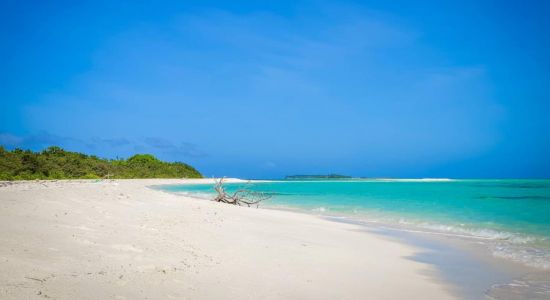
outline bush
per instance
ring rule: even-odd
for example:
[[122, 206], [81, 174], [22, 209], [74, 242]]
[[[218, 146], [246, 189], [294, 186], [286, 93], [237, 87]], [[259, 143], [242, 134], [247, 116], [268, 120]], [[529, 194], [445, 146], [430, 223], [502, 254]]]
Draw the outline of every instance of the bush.
[[126, 160], [121, 159], [113, 160], [102, 159], [97, 157], [75, 152], [66, 151], [59, 147], [50, 147], [40, 152], [33, 152], [29, 150], [16, 149], [9, 151], [0, 146], [0, 180], [21, 180], [44, 179], [96, 179], [105, 177], [118, 178], [202, 178], [201, 174], [194, 168], [186, 164], [178, 162], [171, 163], [162, 161], [149, 154], [137, 154]]

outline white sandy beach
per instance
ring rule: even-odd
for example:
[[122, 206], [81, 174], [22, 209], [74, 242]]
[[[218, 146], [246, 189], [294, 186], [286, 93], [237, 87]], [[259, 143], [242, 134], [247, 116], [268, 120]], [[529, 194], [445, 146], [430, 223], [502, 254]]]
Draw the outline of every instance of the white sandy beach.
[[0, 299], [307, 299], [454, 299], [450, 287], [438, 279], [437, 271], [431, 266], [410, 259], [419, 249], [360, 229], [357, 225], [332, 222], [313, 216], [291, 212], [239, 207], [179, 196], [148, 188], [152, 185], [204, 181], [210, 180], [161, 180], [65, 181], [17, 182], [0, 186]]

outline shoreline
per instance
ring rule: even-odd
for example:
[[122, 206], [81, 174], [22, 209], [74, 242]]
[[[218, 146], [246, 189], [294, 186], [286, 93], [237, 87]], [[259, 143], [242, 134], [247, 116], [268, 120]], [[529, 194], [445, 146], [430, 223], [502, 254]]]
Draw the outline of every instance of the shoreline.
[[[469, 224], [463, 221], [450, 220], [450, 222], [396, 215], [391, 216], [377, 215], [373, 216], [367, 213], [354, 210], [350, 211], [334, 209], [328, 204], [326, 209], [322, 203], [302, 206], [299, 197], [296, 205], [288, 199], [282, 203], [278, 201], [261, 203], [262, 208], [291, 211], [324, 217], [346, 219], [353, 223], [369, 226], [385, 226], [402, 231], [468, 240], [475, 242], [485, 243], [492, 256], [501, 257], [528, 267], [543, 271], [550, 271], [549, 257], [545, 256], [545, 251], [550, 250], [550, 244], [546, 243], [547, 237], [539, 233], [527, 232], [510, 227], [486, 227], [479, 224]], [[213, 196], [210, 191], [178, 190], [176, 185], [168, 185], [164, 187], [157, 187], [161, 190], [184, 196], [188, 196], [201, 199], [208, 199]], [[253, 181], [257, 183], [269, 182], [274, 183], [285, 181]], [[326, 184], [334, 181], [321, 181]], [[311, 181], [299, 181], [302, 183]], [[203, 185], [198, 183], [197, 186]]]
[[[364, 231], [374, 233], [412, 246], [422, 250], [414, 257], [420, 261], [435, 266], [440, 274], [455, 289], [454, 293], [468, 299], [515, 299], [525, 297], [535, 299], [542, 294], [550, 293], [546, 285], [550, 282], [550, 271], [527, 265], [521, 262], [515, 261], [501, 257], [494, 256], [484, 241], [492, 241], [492, 239], [458, 234], [422, 230], [413, 226], [389, 224], [356, 219], [346, 216], [334, 216], [283, 206], [272, 206], [264, 204], [261, 209], [289, 212], [313, 216], [333, 222], [352, 224], [361, 226]], [[196, 199], [200, 201], [206, 199], [189, 193], [182, 194], [163, 190], [162, 191]]]
[[21, 182], [0, 186], [0, 266], [4, 271], [0, 276], [0, 297], [8, 299], [42, 299], [48, 297], [59, 299], [161, 299], [172, 298], [209, 299], [213, 298], [264, 299], [345, 299], [368, 298], [402, 299], [412, 296], [435, 299], [457, 299], [454, 288], [443, 279], [433, 265], [411, 259], [422, 249], [363, 231], [359, 225], [338, 223], [299, 213], [231, 206], [158, 191], [148, 187], [160, 184], [197, 183], [197, 180], [165, 179], [145, 179], [141, 180], [84, 180]]
[[340, 222], [361, 225], [365, 231], [385, 236], [400, 242], [422, 249], [412, 259], [432, 265], [437, 268], [439, 275], [455, 288], [455, 293], [465, 299], [546, 299], [538, 297], [541, 291], [548, 294], [547, 284], [550, 280], [550, 272], [492, 255], [485, 245], [469, 237], [464, 237], [428, 232], [409, 230], [405, 227], [401, 228], [389, 226], [385, 224], [372, 224], [349, 219], [321, 217], [336, 222]]

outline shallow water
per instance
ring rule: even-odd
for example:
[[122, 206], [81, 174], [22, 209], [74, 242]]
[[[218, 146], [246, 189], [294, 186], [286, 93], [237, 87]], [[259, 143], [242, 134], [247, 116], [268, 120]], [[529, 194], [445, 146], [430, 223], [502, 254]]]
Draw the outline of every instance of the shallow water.
[[402, 226], [389, 226], [377, 223], [367, 223], [346, 218], [336, 217], [325, 217], [329, 220], [360, 225], [368, 232], [382, 235], [413, 246], [417, 249], [416, 253], [408, 259], [424, 263], [435, 267], [435, 272], [426, 274], [434, 280], [448, 283], [447, 289], [461, 299], [517, 300], [522, 299], [550, 299], [550, 271], [540, 270], [500, 258], [496, 258], [486, 251], [484, 243], [477, 240], [458, 236], [438, 235], [431, 232], [421, 232], [408, 229]]

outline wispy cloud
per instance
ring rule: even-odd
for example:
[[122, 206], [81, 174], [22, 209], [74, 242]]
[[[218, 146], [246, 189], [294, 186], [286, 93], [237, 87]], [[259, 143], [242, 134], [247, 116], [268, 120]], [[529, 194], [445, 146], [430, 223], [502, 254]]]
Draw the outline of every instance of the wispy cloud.
[[48, 133], [48, 132], [43, 131], [38, 133], [26, 135], [17, 135], [6, 132], [0, 133], [0, 144], [5, 146], [9, 148], [22, 148], [26, 149], [39, 150], [49, 146], [65, 146], [86, 145], [86, 143], [79, 139], [67, 137], [60, 136]]
[[186, 142], [181, 142], [176, 144], [166, 139], [161, 138], [157, 137], [149, 137], [144, 139], [146, 145], [155, 149], [161, 151], [175, 155], [179, 155], [187, 157], [205, 157], [206, 155], [205, 151], [200, 150], [198, 146], [192, 143]]
[[277, 164], [275, 162], [271, 161], [266, 161], [263, 165], [264, 168], [272, 169], [277, 167]]
[[126, 146], [131, 144], [132, 142], [125, 138], [101, 138], [95, 137], [93, 138], [92, 139], [92, 143], [97, 144], [105, 144], [112, 148]]

